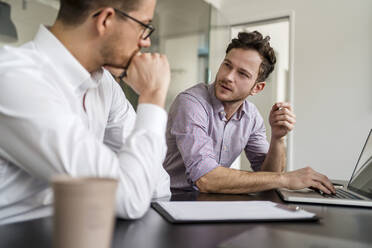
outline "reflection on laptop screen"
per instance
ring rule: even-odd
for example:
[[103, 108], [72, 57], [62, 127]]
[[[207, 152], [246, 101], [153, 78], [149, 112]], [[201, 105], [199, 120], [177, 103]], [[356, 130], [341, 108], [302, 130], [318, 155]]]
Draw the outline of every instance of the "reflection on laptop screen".
[[372, 130], [371, 130], [361, 154], [358, 162], [356, 166], [356, 170], [353, 175], [350, 181], [348, 188], [356, 192], [369, 198], [372, 198], [372, 139], [371, 134]]

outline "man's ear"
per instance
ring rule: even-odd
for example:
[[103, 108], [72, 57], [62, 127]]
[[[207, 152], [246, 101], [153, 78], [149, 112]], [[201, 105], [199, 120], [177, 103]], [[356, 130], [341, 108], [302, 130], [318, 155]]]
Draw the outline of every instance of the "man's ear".
[[92, 17], [95, 18], [96, 18], [95, 25], [95, 27], [97, 31], [100, 36], [104, 35], [107, 30], [114, 24], [114, 18], [115, 14], [116, 14], [114, 9], [110, 7], [102, 9], [97, 15]]
[[259, 82], [255, 84], [252, 89], [250, 95], [252, 96], [257, 94], [263, 90], [266, 84], [266, 82]]

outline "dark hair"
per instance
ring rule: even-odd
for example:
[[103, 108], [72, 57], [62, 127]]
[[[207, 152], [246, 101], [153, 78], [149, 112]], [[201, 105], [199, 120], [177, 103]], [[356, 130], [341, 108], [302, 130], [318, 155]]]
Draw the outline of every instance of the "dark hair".
[[257, 31], [251, 32], [240, 32], [237, 38], [232, 39], [231, 43], [227, 46], [226, 55], [231, 49], [238, 48], [244, 49], [246, 50], [251, 49], [256, 50], [259, 54], [262, 60], [259, 70], [258, 75], [256, 82], [261, 82], [265, 81], [270, 74], [274, 69], [274, 66], [276, 62], [276, 57], [274, 51], [269, 42], [270, 38], [269, 35], [263, 38], [262, 34]]
[[117, 8], [123, 11], [129, 12], [137, 9], [142, 0], [60, 0], [60, 8], [56, 19], [67, 25], [77, 25], [83, 23], [91, 12], [100, 8], [105, 7], [112, 7]]

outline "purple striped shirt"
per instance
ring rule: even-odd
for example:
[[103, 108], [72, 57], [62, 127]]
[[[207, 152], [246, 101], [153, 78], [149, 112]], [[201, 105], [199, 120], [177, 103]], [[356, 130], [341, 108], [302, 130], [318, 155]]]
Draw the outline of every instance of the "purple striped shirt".
[[164, 167], [170, 175], [172, 188], [186, 188], [194, 186], [196, 181], [201, 177], [218, 166], [230, 167], [233, 162], [240, 154], [244, 150], [246, 155], [249, 160], [254, 171], [259, 171], [264, 160], [269, 147], [266, 137], [264, 122], [255, 105], [246, 100], [243, 103], [242, 107], [227, 121], [222, 103], [215, 97], [214, 84], [209, 85], [201, 83], [179, 94], [171, 107], [169, 114], [166, 135], [168, 150], [164, 163]]

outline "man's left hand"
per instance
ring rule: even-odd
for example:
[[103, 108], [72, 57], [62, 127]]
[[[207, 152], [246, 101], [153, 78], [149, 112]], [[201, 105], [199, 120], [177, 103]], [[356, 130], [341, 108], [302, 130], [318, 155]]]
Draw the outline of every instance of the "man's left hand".
[[296, 117], [294, 113], [293, 112], [291, 105], [288, 103], [283, 102], [279, 102], [274, 104], [272, 108], [270, 113], [269, 120], [272, 130], [272, 139], [274, 139], [278, 140], [284, 137], [294, 128], [294, 124], [296, 123]]

